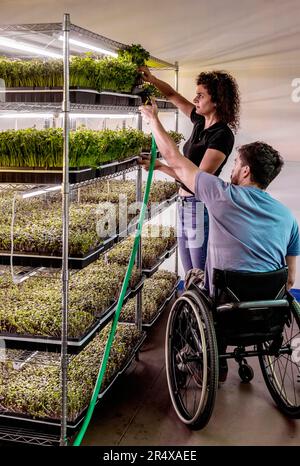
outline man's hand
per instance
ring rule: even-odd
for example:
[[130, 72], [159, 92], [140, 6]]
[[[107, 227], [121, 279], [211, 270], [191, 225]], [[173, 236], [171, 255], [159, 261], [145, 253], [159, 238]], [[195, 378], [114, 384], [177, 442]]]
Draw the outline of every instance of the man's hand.
[[158, 119], [158, 111], [156, 103], [154, 98], [152, 96], [151, 101], [152, 105], [144, 105], [139, 107], [139, 109], [143, 118], [145, 119], [147, 123], [150, 123]]
[[[138, 163], [140, 165], [147, 171], [149, 171], [151, 161], [151, 157], [149, 156], [143, 156], [139, 158]], [[158, 160], [156, 159], [155, 161], [154, 170], [160, 169], [163, 164]]]
[[142, 78], [145, 82], [154, 83], [155, 79], [156, 79], [154, 75], [152, 75], [152, 74], [147, 66], [143, 66], [138, 68], [138, 71], [141, 72]]

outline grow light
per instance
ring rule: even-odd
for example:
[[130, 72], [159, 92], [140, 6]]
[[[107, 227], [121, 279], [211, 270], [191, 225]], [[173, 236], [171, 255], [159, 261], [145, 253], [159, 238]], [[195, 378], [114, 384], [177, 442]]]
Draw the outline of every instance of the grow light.
[[[102, 118], [117, 119], [133, 118], [138, 114], [99, 114], [101, 113], [95, 114], [89, 113], [85, 114], [81, 113], [70, 113], [70, 117], [73, 118], [98, 118], [98, 119]], [[62, 114], [60, 114], [60, 117], [62, 117]]]
[[28, 192], [27, 192], [20, 194], [20, 197], [24, 199], [33, 197], [37, 196], [51, 192], [59, 191], [61, 189], [61, 185], [57, 185], [57, 186], [48, 187], [48, 188], [39, 189]]
[[[80, 47], [107, 55], [114, 57], [117, 57], [118, 55], [117, 53], [104, 49], [97, 47], [93, 45], [89, 44], [73, 39], [69, 38], [69, 43], [77, 46]], [[64, 39], [62, 35], [61, 37], [60, 35], [59, 40], [63, 41]]]
[[41, 113], [8, 113], [6, 114], [2, 113], [1, 115], [0, 113], [0, 118], [4, 118], [5, 119], [9, 118], [13, 119], [18, 118], [44, 118], [46, 119], [53, 118], [53, 114]]
[[21, 42], [16, 41], [12, 39], [9, 39], [4, 37], [0, 37], [0, 46], [2, 46], [6, 48], [24, 51], [32, 53], [39, 55], [46, 56], [53, 58], [63, 58], [63, 56], [54, 52], [51, 52], [45, 49], [43, 49]]

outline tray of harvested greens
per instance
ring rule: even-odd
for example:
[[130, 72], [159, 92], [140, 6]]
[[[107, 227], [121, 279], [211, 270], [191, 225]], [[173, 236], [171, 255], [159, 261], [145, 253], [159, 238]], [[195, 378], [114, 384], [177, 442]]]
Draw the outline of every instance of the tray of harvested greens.
[[[7, 347], [30, 348], [30, 349], [54, 351], [61, 346], [61, 284], [58, 272], [51, 277], [49, 273], [42, 273], [41, 276], [35, 276], [18, 285], [13, 285], [8, 275], [3, 275], [0, 284], [0, 340], [4, 341]], [[70, 276], [69, 287], [68, 334], [68, 352], [75, 353], [81, 351], [95, 335], [101, 329], [113, 318], [122, 283], [126, 272], [126, 268], [115, 264], [108, 266], [101, 260], [83, 270]], [[134, 267], [128, 290], [125, 297], [125, 302], [136, 294], [143, 287], [144, 279]]]
[[[1, 395], [0, 420], [10, 420], [15, 422], [39, 427], [60, 427], [61, 409], [60, 366], [60, 353], [34, 352], [7, 349], [0, 362], [0, 391]], [[88, 344], [79, 355], [69, 356], [68, 371], [68, 417], [67, 424], [69, 429], [73, 430], [78, 427], [84, 416], [94, 388], [110, 329], [106, 327]], [[144, 340], [145, 335], [137, 330], [135, 326], [130, 324], [118, 324], [102, 386], [101, 398], [117, 377], [128, 367]]]

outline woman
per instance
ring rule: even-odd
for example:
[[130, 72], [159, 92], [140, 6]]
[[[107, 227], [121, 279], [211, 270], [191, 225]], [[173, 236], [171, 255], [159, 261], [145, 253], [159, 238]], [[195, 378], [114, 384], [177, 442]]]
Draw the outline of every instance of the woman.
[[[140, 68], [144, 80], [156, 86], [158, 90], [191, 120], [194, 126], [190, 137], [183, 147], [183, 155], [205, 171], [219, 176], [232, 150], [234, 143], [234, 134], [237, 130], [239, 125], [239, 114], [240, 102], [238, 86], [234, 78], [226, 72], [221, 71], [203, 72], [198, 75], [196, 82], [196, 96], [191, 103], [172, 88], [169, 84], [156, 78], [146, 66]], [[190, 190], [180, 183], [178, 203], [178, 220], [177, 229], [179, 252], [185, 273], [190, 269], [195, 268], [204, 270], [206, 259], [209, 224], [208, 212], [203, 204], [195, 199], [194, 194]], [[175, 175], [172, 169], [163, 163], [157, 160], [154, 168], [176, 179]], [[141, 161], [146, 169], [149, 165], [149, 161]]]

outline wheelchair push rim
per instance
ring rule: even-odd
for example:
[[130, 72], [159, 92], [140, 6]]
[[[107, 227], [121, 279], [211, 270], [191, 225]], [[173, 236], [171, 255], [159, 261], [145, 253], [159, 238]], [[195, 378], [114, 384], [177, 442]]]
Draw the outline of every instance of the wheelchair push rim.
[[204, 427], [210, 419], [214, 405], [218, 381], [218, 355], [214, 329], [208, 309], [195, 291], [187, 291], [175, 302], [171, 310], [167, 324], [165, 350], [167, 379], [169, 391], [173, 406], [180, 420], [192, 428], [199, 429]]
[[[286, 416], [293, 418], [300, 418], [300, 310], [299, 305], [295, 302], [291, 304], [290, 320], [284, 326], [282, 335], [283, 339], [279, 354], [274, 355], [266, 354], [259, 355], [259, 360], [264, 379], [271, 395], [278, 407]], [[267, 342], [259, 345], [259, 351], [268, 352], [271, 344]]]

